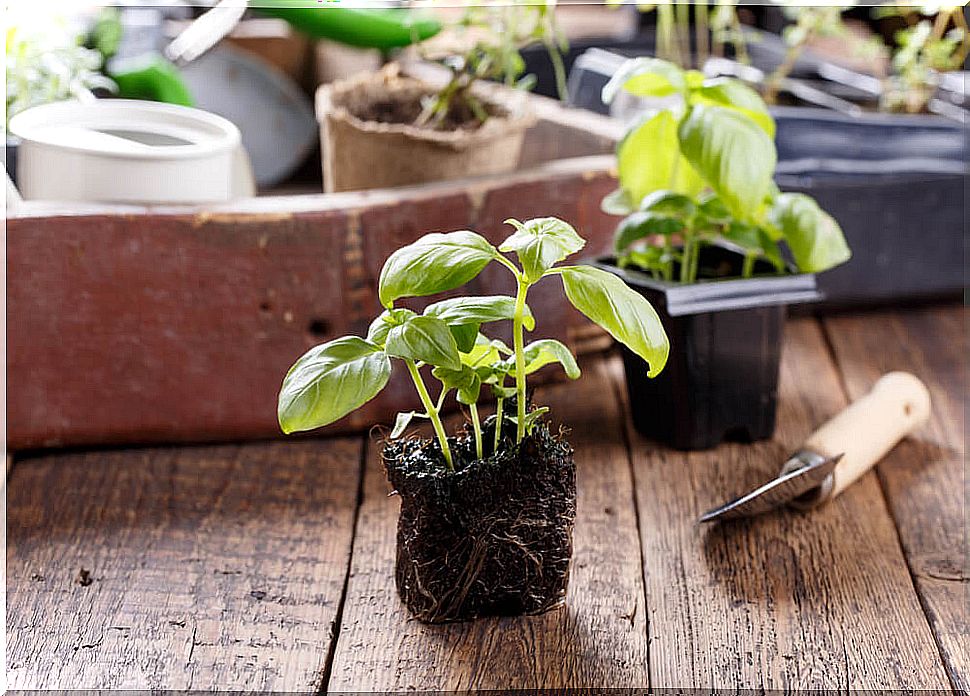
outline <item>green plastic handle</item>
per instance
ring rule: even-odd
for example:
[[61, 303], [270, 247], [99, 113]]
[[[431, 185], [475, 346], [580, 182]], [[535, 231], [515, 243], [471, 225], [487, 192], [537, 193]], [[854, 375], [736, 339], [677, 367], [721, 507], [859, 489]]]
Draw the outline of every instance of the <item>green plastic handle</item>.
[[160, 56], [156, 56], [132, 69], [113, 72], [109, 75], [118, 87], [118, 96], [125, 98], [155, 101], [187, 106], [194, 106], [194, 99], [176, 67]]
[[422, 16], [403, 8], [371, 9], [350, 8], [331, 5], [314, 0], [249, 0], [251, 8], [263, 14], [284, 19], [298, 30], [316, 39], [328, 39], [352, 46], [385, 50], [401, 47], [422, 41], [438, 33], [441, 29], [441, 23], [426, 15]]

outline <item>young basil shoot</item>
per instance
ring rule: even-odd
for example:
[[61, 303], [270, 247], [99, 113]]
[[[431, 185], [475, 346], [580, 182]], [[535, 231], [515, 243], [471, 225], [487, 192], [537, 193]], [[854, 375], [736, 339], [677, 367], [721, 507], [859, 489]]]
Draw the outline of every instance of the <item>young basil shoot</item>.
[[760, 95], [744, 84], [729, 78], [707, 78], [697, 70], [684, 70], [669, 62], [652, 58], [638, 58], [626, 62], [603, 89], [603, 100], [609, 102], [622, 90], [639, 97], [676, 97], [671, 104], [635, 123], [617, 146], [619, 188], [602, 200], [604, 212], [626, 216], [617, 227], [613, 246], [620, 266], [637, 265], [662, 280], [689, 283], [697, 281], [700, 251], [706, 245], [721, 245], [742, 254], [741, 277], [750, 277], [758, 260], [766, 261], [780, 274], [788, 269], [779, 245], [784, 241], [799, 272], [819, 272], [848, 261], [851, 255], [839, 224], [808, 195], [779, 192], [773, 181], [777, 157], [774, 141], [775, 123]]
[[[430, 419], [446, 468], [454, 470], [455, 462], [440, 413], [449, 392], [470, 411], [477, 459], [486, 455], [478, 403], [485, 384], [496, 398], [495, 435], [490, 445], [493, 453], [501, 448], [504, 421], [515, 423], [517, 445], [548, 410], [540, 407], [527, 413], [527, 376], [549, 364], [560, 363], [568, 377], [576, 380], [581, 374], [572, 352], [559, 341], [544, 338], [526, 344], [524, 333], [534, 331], [537, 321], [526, 301], [530, 287], [549, 277], [559, 277], [568, 302], [647, 362], [650, 376], [655, 376], [665, 365], [670, 347], [657, 313], [647, 301], [611, 273], [588, 266], [557, 265], [586, 245], [571, 225], [554, 217], [509, 221], [515, 231], [497, 248], [475, 232], [430, 233], [391, 254], [380, 273], [378, 294], [385, 311], [372, 322], [366, 337], [346, 336], [312, 348], [297, 361], [285, 376], [277, 404], [279, 423], [285, 434], [330, 425], [371, 400], [388, 384], [394, 359], [404, 363], [425, 411], [399, 414], [391, 436], [400, 436], [415, 416]], [[448, 292], [474, 279], [487, 265], [495, 263], [510, 271], [516, 284], [516, 296], [478, 296], [450, 298], [427, 306], [422, 313], [394, 305], [400, 300]], [[513, 348], [482, 333], [482, 325], [508, 320], [512, 323]], [[437, 398], [433, 398], [421, 373], [425, 367], [439, 384]], [[505, 414], [505, 400], [516, 396], [516, 415]], [[514, 252], [518, 265], [506, 256]]]

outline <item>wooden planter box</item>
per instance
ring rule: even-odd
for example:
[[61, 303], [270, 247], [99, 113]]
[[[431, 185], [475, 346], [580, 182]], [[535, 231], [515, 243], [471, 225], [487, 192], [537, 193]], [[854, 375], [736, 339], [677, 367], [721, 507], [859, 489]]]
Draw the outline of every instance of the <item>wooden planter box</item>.
[[[510, 232], [503, 219], [555, 215], [572, 222], [589, 241], [590, 254], [607, 251], [615, 222], [599, 210], [600, 199], [616, 186], [610, 170], [616, 125], [594, 114], [568, 110], [541, 98], [535, 98], [541, 121], [527, 136], [519, 174], [341, 194], [259, 198], [215, 207], [157, 208], [26, 203], [7, 219], [8, 367], [8, 442], [11, 450], [94, 444], [258, 439], [279, 436], [275, 409], [279, 384], [290, 363], [311, 345], [348, 333], [363, 333], [379, 308], [375, 280], [388, 253], [426, 232], [472, 228], [497, 243]], [[547, 290], [538, 285], [529, 301], [542, 320], [536, 336], [556, 337], [576, 345], [588, 323], [566, 304], [551, 280]], [[408, 383], [399, 375], [379, 398], [326, 431], [353, 430], [391, 419], [396, 411], [417, 406]], [[469, 290], [482, 294], [515, 291], [498, 267], [478, 277]]]

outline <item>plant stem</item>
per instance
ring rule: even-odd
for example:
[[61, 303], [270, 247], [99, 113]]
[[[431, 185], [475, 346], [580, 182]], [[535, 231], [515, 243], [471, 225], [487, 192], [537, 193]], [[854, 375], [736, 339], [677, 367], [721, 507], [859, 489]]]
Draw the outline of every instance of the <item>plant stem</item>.
[[472, 419], [475, 438], [476, 450], [476, 459], [483, 459], [483, 448], [482, 433], [477, 405], [472, 403], [469, 407]]
[[519, 278], [513, 321], [513, 335], [516, 370], [517, 412], [517, 443], [521, 442], [525, 434], [526, 396], [526, 383], [523, 326], [525, 301], [529, 283], [523, 278]]
[[454, 472], [454, 466], [445, 430], [440, 417], [439, 412], [430, 396], [418, 369], [413, 360], [407, 358], [405, 362], [417, 390], [419, 397], [429, 416], [440, 444], [445, 461], [449, 470]]
[[504, 399], [498, 396], [496, 406], [494, 440], [493, 453], [498, 451], [501, 439], [503, 420], [503, 415]]
[[690, 30], [690, 8], [686, 0], [682, 0], [675, 5], [677, 21], [677, 37], [683, 59], [681, 66], [685, 69], [692, 67], [689, 28]]
[[749, 278], [752, 276], [756, 257], [754, 254], [746, 254], [744, 260], [742, 270], [742, 278]]
[[710, 51], [709, 34], [709, 12], [707, 0], [694, 0], [695, 4], [695, 35], [697, 47], [697, 67], [702, 69], [706, 62]]
[[692, 263], [692, 252], [694, 243], [692, 234], [686, 234], [685, 237], [680, 272], [680, 284], [687, 284], [693, 281], [690, 279]]

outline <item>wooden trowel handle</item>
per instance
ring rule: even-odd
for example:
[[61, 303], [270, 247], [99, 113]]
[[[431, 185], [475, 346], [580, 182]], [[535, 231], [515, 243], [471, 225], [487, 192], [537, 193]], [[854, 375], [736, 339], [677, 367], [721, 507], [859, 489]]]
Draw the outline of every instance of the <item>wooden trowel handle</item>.
[[829, 498], [835, 497], [865, 473], [902, 439], [928, 419], [931, 406], [929, 393], [922, 381], [912, 374], [904, 372], [889, 372], [879, 379], [870, 392], [856, 401], [817, 430], [805, 443], [805, 448], [827, 457], [843, 454], [833, 473], [834, 481]]

